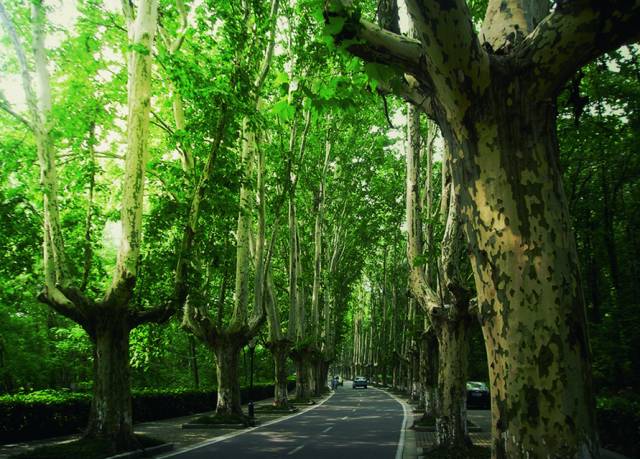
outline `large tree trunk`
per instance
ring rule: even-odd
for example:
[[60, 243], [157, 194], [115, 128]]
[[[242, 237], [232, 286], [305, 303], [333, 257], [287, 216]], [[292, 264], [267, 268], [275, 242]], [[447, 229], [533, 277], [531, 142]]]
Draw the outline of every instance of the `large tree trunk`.
[[309, 353], [305, 348], [300, 350], [296, 350], [291, 353], [292, 358], [294, 362], [296, 370], [296, 377], [295, 400], [299, 402], [304, 402], [310, 400], [312, 395], [310, 380], [309, 363], [308, 365]]
[[[518, 85], [502, 83], [491, 92], [489, 100], [477, 104], [476, 121], [453, 132], [458, 144], [452, 153], [454, 180], [472, 249], [471, 259], [478, 296], [479, 314], [486, 344], [492, 393], [492, 405], [494, 458], [549, 457], [599, 457], [595, 424], [589, 348], [576, 249], [557, 161], [559, 152], [556, 140], [555, 109], [550, 101], [532, 102], [524, 92], [518, 93]], [[492, 106], [491, 112], [483, 112], [485, 106]], [[503, 90], [509, 87], [509, 97]]]
[[88, 427], [85, 436], [91, 438], [106, 439], [115, 448], [114, 452], [126, 450], [137, 445], [133, 434], [132, 409], [130, 386], [129, 345], [129, 336], [130, 328], [124, 314], [110, 314], [106, 317], [100, 318], [89, 333], [94, 344], [93, 381], [93, 394]]
[[467, 338], [468, 320], [460, 320], [443, 322], [436, 330], [438, 341], [438, 354], [439, 362], [438, 369], [436, 430], [438, 443], [450, 447], [464, 447], [467, 433], [466, 414], [466, 388], [468, 343]]
[[239, 367], [240, 351], [244, 344], [243, 340], [233, 334], [227, 335], [222, 335], [215, 344], [214, 351], [216, 358], [217, 380], [218, 385], [217, 394], [216, 416], [223, 415], [243, 416], [241, 407], [239, 373]]
[[273, 356], [275, 371], [274, 398], [273, 406], [279, 408], [285, 408], [289, 407], [288, 392], [288, 382], [287, 359], [290, 347], [290, 343], [287, 339], [267, 344]]

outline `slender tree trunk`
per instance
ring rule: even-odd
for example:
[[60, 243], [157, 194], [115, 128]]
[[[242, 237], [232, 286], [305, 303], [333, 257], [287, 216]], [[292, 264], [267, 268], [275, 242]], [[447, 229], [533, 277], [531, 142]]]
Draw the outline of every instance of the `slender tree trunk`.
[[244, 344], [243, 340], [240, 337], [233, 334], [221, 334], [215, 344], [214, 351], [216, 359], [217, 379], [218, 386], [217, 391], [217, 396], [216, 415], [224, 415], [243, 416], [241, 407], [239, 373], [239, 366], [240, 352]]
[[95, 438], [106, 439], [115, 448], [113, 452], [127, 450], [137, 445], [133, 434], [132, 407], [130, 388], [129, 346], [129, 335], [130, 329], [124, 314], [109, 314], [98, 319], [94, 327], [89, 332], [94, 344], [93, 385], [93, 395], [88, 426], [85, 436], [89, 438]]
[[197, 358], [196, 345], [194, 337], [190, 334], [188, 339], [189, 343], [190, 365], [192, 371], [193, 381], [195, 389], [199, 389], [200, 385], [199, 370]]
[[439, 444], [446, 445], [450, 447], [464, 447], [467, 434], [466, 403], [467, 362], [468, 348], [467, 333], [468, 327], [466, 319], [456, 321], [447, 321], [437, 328], [439, 366], [438, 364], [437, 405], [436, 430]]
[[438, 379], [439, 361], [438, 342], [434, 330], [430, 327], [424, 334], [422, 342], [423, 346], [424, 381], [425, 414], [436, 416], [438, 405]]

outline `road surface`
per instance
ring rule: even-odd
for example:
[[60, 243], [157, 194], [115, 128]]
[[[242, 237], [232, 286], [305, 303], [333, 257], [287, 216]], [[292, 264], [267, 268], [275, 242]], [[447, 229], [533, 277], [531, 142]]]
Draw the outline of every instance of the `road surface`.
[[392, 459], [396, 457], [404, 418], [403, 406], [384, 392], [373, 388], [353, 390], [350, 383], [345, 383], [336, 393], [321, 405], [303, 413], [273, 424], [260, 427], [245, 433], [190, 450], [163, 456], [170, 459], [277, 458], [308, 459], [356, 459], [360, 458], [375, 459]]

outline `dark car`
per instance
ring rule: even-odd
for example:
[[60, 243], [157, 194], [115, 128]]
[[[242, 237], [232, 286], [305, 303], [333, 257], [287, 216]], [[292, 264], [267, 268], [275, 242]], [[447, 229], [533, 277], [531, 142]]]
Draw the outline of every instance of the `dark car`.
[[354, 379], [352, 387], [354, 389], [361, 387], [365, 389], [367, 388], [367, 384], [368, 382], [366, 378], [362, 376], [358, 376]]
[[490, 395], [489, 390], [486, 384], [482, 382], [471, 381], [466, 383], [467, 395], [467, 407], [471, 408], [490, 409]]

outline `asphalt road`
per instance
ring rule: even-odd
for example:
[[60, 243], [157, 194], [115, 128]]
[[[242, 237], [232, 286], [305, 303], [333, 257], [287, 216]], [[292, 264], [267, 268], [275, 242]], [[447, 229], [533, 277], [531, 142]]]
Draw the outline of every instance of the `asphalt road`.
[[273, 458], [338, 459], [343, 458], [354, 459], [362, 457], [369, 459], [395, 459], [401, 435], [404, 414], [402, 405], [384, 392], [373, 388], [353, 390], [349, 381], [343, 387], [339, 387], [338, 391], [321, 405], [300, 415], [229, 438], [185, 452], [164, 456], [172, 459], [253, 458]]

